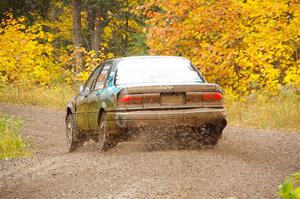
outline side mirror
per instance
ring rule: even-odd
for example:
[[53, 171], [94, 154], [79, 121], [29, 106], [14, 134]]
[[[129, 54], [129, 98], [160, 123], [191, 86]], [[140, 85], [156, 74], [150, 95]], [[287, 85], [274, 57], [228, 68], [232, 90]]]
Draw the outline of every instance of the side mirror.
[[79, 91], [81, 94], [84, 90], [84, 87], [81, 85], [79, 89]]

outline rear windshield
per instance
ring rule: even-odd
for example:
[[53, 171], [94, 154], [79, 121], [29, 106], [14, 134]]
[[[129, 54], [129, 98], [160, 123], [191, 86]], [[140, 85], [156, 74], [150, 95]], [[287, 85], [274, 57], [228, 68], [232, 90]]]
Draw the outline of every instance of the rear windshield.
[[116, 85], [131, 84], [143, 84], [147, 83], [156, 84], [167, 83], [165, 84], [174, 83], [202, 83], [203, 80], [191, 65], [190, 61], [184, 59], [178, 58], [143, 58], [139, 59], [134, 59], [122, 60], [118, 63], [117, 68]]

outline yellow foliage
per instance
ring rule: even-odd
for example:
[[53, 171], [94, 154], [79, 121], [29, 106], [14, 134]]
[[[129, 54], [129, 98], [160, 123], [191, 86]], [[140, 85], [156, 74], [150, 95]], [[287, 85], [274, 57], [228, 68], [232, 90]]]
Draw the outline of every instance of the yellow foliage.
[[53, 47], [51, 46], [52, 34], [43, 31], [41, 25], [37, 24], [30, 26], [26, 26], [26, 19], [22, 17], [15, 20], [11, 14], [8, 14], [6, 19], [1, 22], [0, 31], [0, 71], [1, 77], [0, 81], [8, 83], [29, 84], [48, 84], [57, 79], [60, 73], [60, 67], [54, 63], [52, 56]]
[[197, 0], [193, 1], [171, 0], [150, 0], [149, 6], [159, 7], [161, 9], [152, 9], [148, 14], [148, 38], [147, 42], [150, 48], [150, 54], [181, 55], [190, 58], [203, 73], [207, 77], [208, 81], [219, 83], [232, 95], [239, 96], [248, 95], [254, 91], [262, 89], [266, 89], [272, 95], [276, 95], [282, 86], [292, 84], [299, 87], [300, 83], [299, 63], [300, 55], [300, 4], [283, 0], [261, 0], [263, 1], [249, 0], [246, 2], [239, 0], [223, 0], [215, 1]]
[[[85, 39], [84, 38], [85, 45], [88, 49], [82, 47], [78, 49], [75, 49], [72, 44], [73, 31], [72, 10], [72, 6], [66, 6], [62, 8], [61, 14], [56, 21], [41, 21], [40, 23], [44, 26], [50, 28], [52, 32], [56, 32], [53, 35], [53, 39], [55, 42], [54, 46], [57, 46], [54, 48], [55, 54], [54, 59], [65, 69], [62, 75], [66, 83], [71, 83], [82, 82], [86, 80], [94, 69], [102, 62], [115, 56], [111, 53], [104, 53], [107, 43], [103, 42], [101, 44], [102, 48], [100, 49], [99, 56], [95, 58], [96, 54], [93, 50], [89, 51], [89, 49], [92, 47], [87, 45], [86, 35], [83, 35]], [[88, 22], [87, 21], [87, 12], [83, 11], [81, 13], [82, 34], [86, 32]], [[75, 59], [75, 53], [81, 53], [83, 56], [84, 67], [80, 68], [76, 68]], [[108, 32], [105, 31], [103, 35], [102, 34], [103, 40], [107, 37]], [[59, 4], [61, 2], [56, 2]]]
[[[72, 23], [72, 11], [71, 7], [65, 7], [62, 12], [57, 21], [47, 21], [37, 20], [34, 25], [30, 26], [26, 25], [26, 17], [21, 17], [15, 20], [11, 14], [7, 15], [6, 19], [1, 22], [0, 33], [0, 75], [0, 81], [5, 83], [30, 84], [42, 85], [44, 84], [51, 85], [54, 83], [73, 83], [85, 81], [93, 70], [102, 62], [113, 57], [112, 53], [103, 53], [105, 49], [101, 49], [99, 56], [95, 57], [95, 51], [88, 51], [84, 48], [76, 49], [72, 46], [72, 34], [73, 30]], [[80, 51], [83, 55], [84, 66], [81, 68], [75, 68], [75, 60], [74, 52]], [[87, 24], [85, 19], [87, 14], [83, 11], [83, 24]], [[43, 29], [50, 29], [50, 32], [43, 31]]]
[[83, 48], [80, 50], [83, 52], [84, 56], [84, 61], [85, 65], [84, 70], [82, 70], [77, 73], [75, 73], [76, 75], [75, 80], [76, 78], [76, 81], [82, 82], [86, 81], [94, 69], [101, 63], [106, 60], [110, 59], [114, 57], [112, 53], [104, 54], [101, 50], [98, 57], [95, 57], [96, 55], [95, 51], [87, 51]]
[[66, 7], [56, 21], [40, 21], [41, 24], [50, 28], [53, 30], [55, 30], [55, 34], [53, 35], [54, 39], [70, 41], [72, 41], [73, 34], [72, 17], [69, 16], [72, 16], [72, 10], [70, 7]]
[[[87, 80], [89, 76], [96, 67], [104, 61], [112, 58], [115, 56], [111, 53], [106, 54], [101, 51], [100, 50], [99, 55], [100, 56], [96, 57], [96, 53], [92, 50], [93, 51], [88, 51], [84, 48], [83, 47], [79, 49], [74, 49], [70, 46], [70, 51], [73, 52], [69, 54], [66, 52], [60, 55], [59, 60], [58, 60], [66, 69], [63, 73], [63, 75], [65, 79], [65, 83], [69, 83], [68, 84], [72, 83], [73, 84], [77, 82], [83, 83]], [[74, 57], [75, 59], [74, 53], [78, 53], [78, 52], [82, 53], [84, 62], [84, 66], [81, 68], [75, 68], [75, 62]]]

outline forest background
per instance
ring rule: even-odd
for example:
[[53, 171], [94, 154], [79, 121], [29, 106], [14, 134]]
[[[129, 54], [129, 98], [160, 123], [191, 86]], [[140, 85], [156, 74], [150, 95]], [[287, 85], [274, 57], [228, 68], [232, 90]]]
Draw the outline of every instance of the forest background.
[[231, 125], [248, 126], [294, 130], [300, 130], [300, 0], [132, 0], [18, 0], [0, 0], [0, 102], [21, 103], [63, 108], [68, 100], [76, 94], [79, 85], [83, 83], [94, 68], [103, 61], [115, 57], [142, 55], [172, 55], [183, 56], [191, 60], [199, 69], [209, 82], [220, 84], [224, 88], [228, 118]]

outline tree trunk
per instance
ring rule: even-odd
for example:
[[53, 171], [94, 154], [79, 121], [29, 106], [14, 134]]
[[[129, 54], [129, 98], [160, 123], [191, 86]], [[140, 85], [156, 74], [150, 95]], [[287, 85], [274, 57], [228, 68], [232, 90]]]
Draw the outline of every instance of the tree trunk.
[[123, 56], [126, 56], [128, 52], [129, 42], [128, 36], [129, 32], [129, 22], [128, 13], [126, 13], [126, 17], [125, 21], [126, 19], [125, 26], [125, 39], [124, 43]]
[[127, 0], [125, 6], [126, 4], [125, 20], [126, 20], [125, 23], [125, 41], [124, 45], [123, 56], [126, 56], [128, 51], [129, 43], [128, 35], [129, 33], [129, 11], [128, 7], [129, 5], [128, 0]]
[[62, 14], [63, 10], [63, 8], [59, 8], [54, 1], [52, 1], [50, 2], [49, 13], [49, 19], [52, 21], [57, 21], [59, 20], [59, 16]]
[[81, 31], [82, 31], [81, 28], [81, 1], [79, 0], [72, 0], [72, 4], [73, 8], [72, 13], [73, 11], [73, 38], [74, 50], [75, 68], [75, 72], [76, 72], [80, 71], [83, 67], [83, 51], [82, 53], [81, 48], [83, 45], [83, 37]]
[[89, 50], [92, 50], [93, 48], [94, 39], [95, 23], [96, 16], [95, 13], [94, 3], [93, 1], [89, 1], [88, 10], [88, 40]]
[[95, 24], [94, 28], [95, 27], [93, 43], [93, 50], [95, 51], [96, 55], [97, 58], [99, 55], [100, 46], [100, 42], [101, 26], [101, 13], [100, 8], [96, 13]]
[[94, 36], [93, 45], [93, 49], [96, 53], [96, 57], [100, 56], [99, 55], [100, 46], [101, 38], [103, 31], [104, 27], [108, 24], [107, 14], [107, 10], [104, 8], [98, 8], [96, 12], [95, 24], [94, 29], [95, 27]]

